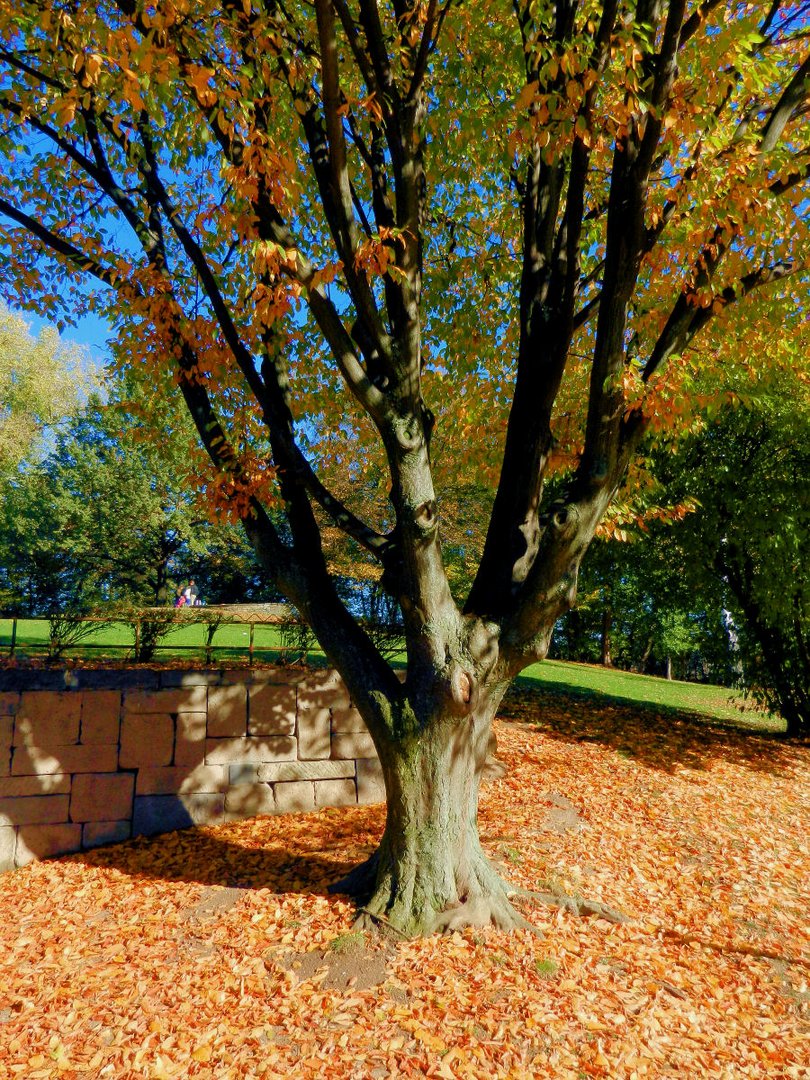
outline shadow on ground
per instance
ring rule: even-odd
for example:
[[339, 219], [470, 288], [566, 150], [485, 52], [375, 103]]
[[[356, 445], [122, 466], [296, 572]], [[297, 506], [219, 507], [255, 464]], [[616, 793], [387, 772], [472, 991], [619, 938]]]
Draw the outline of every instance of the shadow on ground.
[[378, 806], [332, 813], [256, 818], [251, 830], [246, 830], [245, 822], [238, 822], [238, 840], [229, 836], [227, 825], [215, 828], [191, 828], [149, 837], [139, 837], [127, 842], [66, 857], [65, 861], [79, 862], [85, 865], [121, 871], [129, 876], [231, 888], [268, 889], [277, 893], [300, 892], [324, 894], [356, 865], [370, 855], [376, 846]]
[[502, 719], [526, 722], [545, 735], [572, 743], [593, 742], [653, 769], [671, 773], [678, 767], [704, 771], [720, 760], [774, 775], [791, 775], [796, 763], [796, 753], [809, 744], [769, 732], [755, 732], [708, 720], [702, 715], [587, 693], [579, 694], [563, 693], [552, 684], [538, 685], [518, 679], [505, 698], [499, 713]]

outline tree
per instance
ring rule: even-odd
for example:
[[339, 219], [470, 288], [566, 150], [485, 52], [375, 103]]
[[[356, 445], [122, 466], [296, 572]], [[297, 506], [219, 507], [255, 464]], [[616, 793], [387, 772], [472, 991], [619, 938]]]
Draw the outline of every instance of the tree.
[[807, 482], [810, 472], [810, 398], [807, 385], [792, 375], [734, 408], [724, 410], [704, 431], [687, 440], [669, 466], [671, 489], [688, 487], [701, 503], [696, 514], [685, 520], [675, 533], [688, 582], [699, 590], [715, 588], [732, 617], [743, 683], [759, 700], [785, 719], [787, 735], [805, 735], [810, 727], [810, 495]]
[[239, 588], [249, 591], [250, 583], [262, 577], [246, 541], [229, 522], [211, 522], [209, 508], [189, 482], [192, 454], [189, 425], [161, 401], [154, 401], [132, 379], [107, 381], [108, 400], [95, 397], [61, 426], [45, 459], [6, 481], [0, 523], [0, 588], [6, 608], [24, 614], [83, 613], [103, 605], [159, 605], [173, 602], [175, 582], [190, 575], [198, 578], [208, 602], [246, 598]]
[[37, 338], [32, 337], [25, 321], [0, 304], [0, 479], [16, 471], [23, 462], [42, 452], [42, 434], [76, 408], [93, 383], [80, 349], [61, 342], [55, 330], [45, 328]]
[[[7, 295], [56, 311], [67, 279], [78, 283], [68, 302], [108, 306], [141, 364], [175, 379], [219, 478], [205, 486], [240, 521], [277, 585], [307, 620], [361, 712], [379, 753], [387, 791], [387, 825], [377, 853], [343, 885], [364, 896], [364, 917], [412, 934], [468, 923], [520, 924], [505, 884], [483, 854], [476, 825], [478, 791], [496, 709], [513, 675], [546, 654], [554, 624], [574, 600], [579, 563], [645, 431], [677, 420], [688, 375], [703, 362], [735, 362], [726, 346], [735, 308], [748, 302], [783, 306], [787, 334], [806, 301], [808, 147], [801, 123], [807, 103], [806, 3], [776, 1], [768, 8], [663, 0], [456, 5], [438, 0], [317, 0], [313, 3], [107, 0], [83, 7], [4, 0], [0, 3], [4, 174], [0, 196], [7, 256], [1, 280]], [[341, 600], [322, 550], [324, 529], [339, 529], [381, 566], [381, 583], [400, 605], [409, 668], [403, 685]], [[495, 484], [488, 527], [470, 593], [457, 604], [449, 586], [441, 544], [442, 487], [455, 468], [470, 486]], [[388, 492], [365, 518], [331, 491], [321, 461], [334, 452], [347, 463], [347, 481], [360, 484], [366, 469], [382, 468]], [[565, 474], [553, 503], [542, 494], [552, 472]]]

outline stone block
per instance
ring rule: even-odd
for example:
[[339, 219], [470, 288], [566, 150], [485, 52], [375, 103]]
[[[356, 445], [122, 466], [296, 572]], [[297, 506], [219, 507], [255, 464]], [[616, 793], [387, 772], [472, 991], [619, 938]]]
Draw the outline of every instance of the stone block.
[[14, 722], [14, 717], [7, 715], [0, 715], [0, 748], [7, 749], [11, 747], [13, 742]]
[[291, 735], [295, 733], [296, 711], [296, 690], [295, 686], [264, 683], [259, 685], [253, 685], [248, 688], [248, 733], [253, 736], [270, 735]]
[[229, 785], [257, 783], [259, 779], [259, 769], [264, 767], [255, 763], [247, 763], [243, 764], [232, 764], [227, 766]]
[[80, 744], [115, 744], [119, 742], [120, 729], [121, 695], [120, 691], [108, 690], [87, 690], [82, 693], [80, 736]]
[[0, 798], [14, 798], [41, 795], [66, 794], [70, 792], [71, 784], [71, 776], [61, 773], [36, 776], [0, 777]]
[[160, 688], [171, 688], [218, 685], [221, 680], [221, 674], [218, 670], [188, 671], [169, 669], [160, 673]]
[[12, 716], [16, 714], [18, 710], [20, 701], [20, 693], [13, 691], [0, 692], [0, 716]]
[[180, 796], [194, 825], [213, 825], [222, 823], [225, 819], [225, 812], [224, 807], [225, 797], [224, 793], [191, 793]]
[[197, 824], [215, 824], [224, 820], [224, 795], [197, 793], [183, 796], [165, 795], [135, 796], [132, 826], [132, 835], [153, 835], [184, 828]]
[[350, 704], [349, 694], [337, 672], [333, 670], [328, 670], [312, 675], [307, 675], [298, 685], [298, 710], [303, 710], [315, 708], [348, 708]]
[[81, 694], [69, 691], [27, 691], [22, 693], [15, 726], [13, 744], [49, 748], [77, 744], [79, 737]]
[[91, 745], [89, 746], [68, 746], [57, 748], [58, 757], [38, 751], [34, 748], [18, 747], [13, 751], [11, 769], [12, 776], [50, 775], [72, 773], [103, 772], [116, 772], [118, 765], [118, 750], [117, 746]]
[[375, 758], [357, 759], [357, 786], [358, 802], [363, 805], [380, 802], [384, 802], [386, 798], [384, 780], [379, 759]]
[[205, 743], [207, 727], [207, 715], [203, 712], [185, 712], [177, 714], [174, 756], [175, 765], [195, 766], [203, 762], [205, 751]]
[[330, 757], [331, 749], [331, 729], [330, 710], [326, 708], [310, 708], [299, 711], [298, 722], [299, 756], [301, 759], [308, 760], [326, 759]]
[[189, 827], [194, 824], [190, 813], [178, 795], [146, 795], [135, 797], [132, 822], [132, 836], [151, 835]]
[[14, 827], [0, 826], [0, 873], [13, 869], [15, 866], [15, 852], [17, 835], [17, 831]]
[[279, 666], [271, 668], [252, 669], [252, 685], [273, 684], [279, 686], [298, 686], [306, 675], [300, 668]]
[[159, 685], [159, 672], [155, 670], [143, 669], [88, 669], [84, 668], [75, 673], [79, 675], [81, 689], [108, 689], [118, 691], [140, 689], [157, 689]]
[[43, 795], [0, 799], [0, 826], [13, 826], [60, 823], [68, 822], [68, 811], [69, 797], [64, 794], [59, 795]]
[[187, 687], [159, 690], [146, 690], [138, 689], [126, 691], [123, 700], [124, 711], [132, 713], [169, 713], [206, 711], [207, 685], [193, 685]]
[[247, 687], [243, 684], [211, 687], [208, 692], [208, 737], [214, 738], [246, 736], [247, 732]]
[[227, 767], [220, 765], [209, 766], [201, 764], [190, 771], [186, 768], [175, 766], [152, 768], [140, 768], [137, 775], [136, 795], [158, 794], [162, 795], [194, 793], [214, 793], [222, 791], [228, 786]]
[[248, 683], [253, 682], [256, 674], [249, 666], [248, 668], [223, 670], [221, 674], [221, 683], [223, 686], [244, 685]]
[[130, 819], [118, 821], [88, 822], [83, 826], [82, 835], [82, 847], [88, 849], [107, 844], [119, 843], [130, 838], [132, 830], [132, 825]]
[[336, 708], [332, 710], [332, 731], [335, 733], [346, 733], [365, 732], [367, 728], [357, 709], [353, 708]]
[[0, 716], [0, 777], [9, 776], [11, 767], [11, 749], [13, 734], [14, 718], [10, 716]]
[[314, 782], [315, 803], [317, 807], [332, 806], [342, 806], [355, 805], [357, 801], [357, 788], [354, 779], [328, 779]]
[[134, 788], [134, 776], [129, 773], [89, 773], [76, 776], [73, 781], [70, 800], [70, 820], [77, 822], [115, 821], [131, 817]]
[[225, 793], [225, 811], [230, 815], [234, 814], [246, 817], [262, 814], [271, 814], [276, 812], [276, 805], [273, 790], [268, 784], [259, 783], [237, 784]]
[[81, 849], [82, 828], [81, 824], [41, 824], [19, 828], [15, 853], [15, 865], [19, 867], [25, 865], [34, 860], [75, 852]]
[[347, 761], [320, 760], [316, 761], [297, 761], [263, 764], [257, 766], [257, 780], [274, 783], [287, 781], [353, 778], [355, 774], [355, 764], [353, 760]]
[[312, 782], [295, 781], [276, 783], [274, 787], [276, 813], [290, 813], [311, 811], [315, 808], [314, 789]]
[[126, 713], [122, 719], [119, 761], [122, 768], [169, 765], [172, 761], [174, 749], [174, 721], [170, 715], [161, 713], [149, 714]]
[[376, 750], [370, 735], [367, 731], [333, 735], [331, 741], [331, 758], [336, 759], [369, 758], [376, 756]]
[[264, 738], [248, 737], [237, 739], [206, 739], [205, 764], [258, 763], [270, 761], [284, 761], [295, 760], [297, 756], [297, 739], [286, 736], [269, 736]]

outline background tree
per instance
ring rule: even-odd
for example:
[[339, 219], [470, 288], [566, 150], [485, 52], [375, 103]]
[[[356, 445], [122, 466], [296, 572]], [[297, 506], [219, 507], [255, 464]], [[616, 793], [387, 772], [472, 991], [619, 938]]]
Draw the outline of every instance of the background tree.
[[759, 394], [750, 396], [736, 408], [727, 409], [701, 433], [689, 439], [670, 463], [672, 489], [688, 487], [700, 501], [698, 512], [683, 521], [674, 534], [688, 583], [700, 591], [714, 590], [732, 618], [743, 685], [786, 721], [788, 734], [799, 735], [810, 729], [810, 464], [810, 401], [807, 384], [793, 376]]
[[31, 460], [43, 450], [43, 433], [76, 409], [94, 381], [82, 351], [74, 345], [62, 343], [56, 330], [45, 328], [36, 339], [32, 336], [24, 319], [11, 313], [5, 305], [0, 304], [0, 479], [16, 471], [23, 462]]
[[[736, 306], [763, 289], [767, 303], [806, 304], [807, 144], [803, 120], [807, 98], [806, 3], [776, 1], [767, 9], [704, 0], [458, 5], [430, 0], [317, 0], [312, 4], [109, 0], [83, 7], [1, 0], [0, 97], [5, 294], [56, 311], [67, 277], [81, 284], [69, 301], [108, 306], [144, 367], [173, 376], [220, 478], [205, 485], [240, 521], [277, 585], [304, 616], [347, 684], [377, 747], [386, 783], [388, 823], [378, 851], [347, 883], [365, 896], [364, 914], [410, 934], [471, 922], [517, 923], [505, 884], [483, 855], [476, 826], [478, 786], [491, 741], [491, 721], [510, 679], [527, 663], [545, 657], [556, 619], [573, 603], [580, 561], [645, 431], [678, 415], [685, 375], [702, 362], [730, 361], [729, 331]], [[327, 521], [382, 566], [381, 582], [402, 610], [409, 671], [402, 684], [339, 596], [322, 549]], [[465, 480], [497, 483], [473, 586], [461, 606], [452, 596], [441, 546], [441, 488], [454, 460], [437, 456], [441, 438], [458, 445]], [[340, 501], [316, 468], [317, 453], [337, 444], [351, 447], [349, 477], [355, 483], [369, 466], [384, 470], [386, 490], [365, 520]], [[566, 473], [553, 503], [542, 495], [551, 470]]]
[[246, 539], [228, 521], [211, 522], [210, 509], [189, 479], [194, 460], [188, 423], [161, 400], [155, 401], [131, 380], [107, 382], [108, 400], [96, 396], [61, 426], [45, 459], [6, 480], [0, 526], [0, 582], [5, 608], [18, 614], [49, 615], [66, 611], [79, 615], [100, 606], [172, 604], [177, 583], [194, 575], [208, 603], [250, 599], [251, 593], [266, 591], [266, 580]]
[[696, 554], [684, 550], [685, 527], [681, 518], [667, 523], [651, 522], [642, 528], [628, 529], [629, 542], [599, 539], [592, 544], [582, 565], [576, 606], [561, 619], [554, 632], [553, 654], [559, 658], [606, 664], [641, 673], [709, 681], [729, 684], [732, 677], [729, 635], [723, 620], [723, 600], [716, 583], [704, 578], [698, 587], [685, 562]]

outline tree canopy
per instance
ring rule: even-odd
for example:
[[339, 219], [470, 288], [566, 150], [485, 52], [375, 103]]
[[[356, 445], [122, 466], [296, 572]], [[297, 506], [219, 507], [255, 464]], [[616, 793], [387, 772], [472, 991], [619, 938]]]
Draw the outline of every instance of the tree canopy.
[[[810, 458], [810, 387], [794, 377], [785, 378], [735, 409], [727, 410], [703, 434], [687, 440], [674, 464], [672, 482], [682, 489], [687, 485], [700, 502], [699, 510], [676, 531], [675, 540], [681, 549], [688, 582], [699, 589], [715, 588], [732, 614], [742, 681], [757, 698], [786, 720], [788, 732], [797, 735], [810, 731]], [[739, 461], [741, 468], [729, 467]]]
[[99, 607], [167, 604], [175, 600], [175, 584], [190, 576], [195, 576], [208, 603], [248, 599], [264, 576], [246, 539], [229, 521], [211, 521], [210, 508], [194, 482], [193, 430], [183, 412], [177, 413], [177, 401], [155, 400], [132, 380], [107, 379], [104, 398], [97, 394], [61, 423], [46, 452], [0, 484], [0, 603], [17, 614], [80, 614]]
[[32, 336], [24, 319], [11, 313], [4, 305], [0, 305], [0, 478], [13, 473], [23, 462], [34, 460], [44, 449], [42, 438], [44, 432], [74, 411], [82, 398], [92, 387], [93, 379], [81, 350], [74, 345], [62, 343], [56, 331], [47, 328], [36, 338]]
[[[769, 324], [797, 342], [806, 331], [808, 223], [808, 4], [792, 0], [765, 5], [678, 0], [443, 3], [438, 0], [317, 0], [313, 3], [107, 0], [86, 7], [2, 0], [0, 14], [2, 288], [7, 298], [55, 313], [80, 302], [112, 312], [132, 360], [157, 379], [175, 379], [217, 473], [204, 486], [243, 525], [278, 586], [302, 612], [343, 677], [375, 740], [386, 782], [389, 823], [378, 852], [349, 884], [369, 896], [365, 914], [413, 934], [466, 921], [515, 924], [504, 886], [480, 852], [474, 812], [493, 716], [511, 676], [547, 651], [553, 624], [574, 600], [579, 563], [645, 433], [684, 422], [691, 380], [702, 365], [758, 366], [753, 340], [767, 341]], [[340, 600], [324, 554], [324, 533], [336, 529], [380, 566], [382, 584], [402, 609], [408, 664], [403, 685]], [[447, 493], [481, 499], [488, 523], [467, 597], [455, 602], [441, 546]], [[377, 470], [379, 493], [363, 515], [329, 483], [330, 463], [352, 487]], [[740, 349], [737, 314], [759, 309], [751, 339]]]

